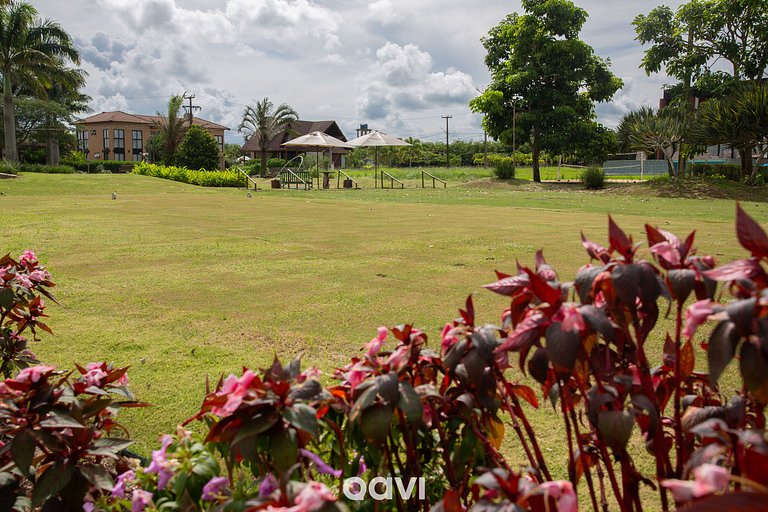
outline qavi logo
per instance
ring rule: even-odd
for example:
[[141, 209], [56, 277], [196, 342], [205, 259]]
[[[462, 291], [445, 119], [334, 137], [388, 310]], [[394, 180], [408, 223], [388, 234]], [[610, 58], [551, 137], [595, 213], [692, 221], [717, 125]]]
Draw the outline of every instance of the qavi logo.
[[406, 500], [410, 499], [417, 489], [417, 498], [420, 500], [426, 500], [426, 485], [424, 477], [409, 478], [405, 486], [403, 479], [399, 477], [375, 477], [368, 483], [358, 477], [344, 479], [343, 486], [343, 492], [345, 497], [350, 500], [357, 501], [361, 501], [370, 496], [371, 499], [379, 501], [390, 500], [393, 498], [393, 488], [397, 492], [400, 498]]

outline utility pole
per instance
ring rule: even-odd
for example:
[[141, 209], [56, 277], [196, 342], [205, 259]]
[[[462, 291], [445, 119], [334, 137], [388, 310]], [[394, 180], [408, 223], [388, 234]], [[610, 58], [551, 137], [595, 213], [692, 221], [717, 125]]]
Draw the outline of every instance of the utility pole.
[[190, 127], [193, 123], [193, 111], [197, 110], [201, 110], [201, 106], [195, 106], [192, 101], [196, 96], [193, 94], [187, 95], [186, 90], [183, 95], [183, 99], [189, 100], [189, 105], [183, 107], [188, 110], [188, 118]]
[[445, 131], [446, 135], [446, 157], [447, 167], [450, 167], [449, 146], [449, 124], [448, 126], [449, 121], [447, 121], [453, 117], [451, 116], [441, 116], [441, 118], [445, 119], [446, 123], [446, 127]]

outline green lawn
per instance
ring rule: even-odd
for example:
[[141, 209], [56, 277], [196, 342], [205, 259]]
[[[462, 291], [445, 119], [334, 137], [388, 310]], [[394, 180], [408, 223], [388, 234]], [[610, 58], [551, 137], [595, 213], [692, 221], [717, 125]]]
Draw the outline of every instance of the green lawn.
[[[55, 335], [32, 345], [42, 360], [71, 369], [73, 363], [106, 360], [132, 367], [129, 373], [136, 396], [156, 405], [146, 410], [126, 411], [121, 417], [145, 453], [157, 437], [194, 413], [201, 401], [206, 381], [245, 366], [263, 368], [276, 353], [285, 360], [301, 354], [305, 365], [315, 365], [327, 372], [344, 363], [376, 333], [376, 326], [412, 322], [429, 333], [434, 344], [444, 323], [452, 319], [468, 294], [473, 293], [481, 322], [496, 322], [505, 306], [504, 299], [480, 288], [494, 279], [493, 269], [514, 272], [516, 259], [531, 266], [538, 247], [566, 281], [587, 261], [578, 232], [606, 244], [608, 212], [639, 241], [646, 221], [681, 235], [696, 228], [700, 254], [711, 253], [720, 261], [743, 256], [733, 231], [734, 201], [690, 193], [692, 198], [660, 197], [646, 185], [616, 185], [602, 192], [587, 192], [574, 185], [500, 184], [485, 180], [450, 183], [448, 188], [395, 190], [261, 191], [248, 198], [243, 190], [207, 189], [135, 175], [25, 175], [13, 180], [0, 180], [0, 226], [5, 251], [17, 254], [25, 248], [34, 249], [55, 277], [60, 305], [48, 308]], [[565, 453], [560, 424], [552, 429], [553, 414], [547, 405], [533, 415], [558, 476], [564, 476]], [[768, 225], [768, 208], [763, 191], [742, 205], [760, 222]]]

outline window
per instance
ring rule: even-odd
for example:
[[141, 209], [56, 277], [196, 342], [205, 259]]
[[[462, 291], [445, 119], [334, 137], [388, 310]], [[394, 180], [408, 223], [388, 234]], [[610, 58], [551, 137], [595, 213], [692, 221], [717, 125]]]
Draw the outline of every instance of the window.
[[121, 161], [125, 161], [125, 138], [124, 129], [113, 129], [114, 147], [114, 160]]
[[215, 135], [216, 142], [218, 143], [220, 149], [220, 153], [223, 153], [224, 151], [224, 137], [221, 135]]
[[109, 157], [110, 148], [109, 137], [109, 129], [105, 128], [104, 130], [103, 128], [103, 159], [108, 161]]
[[77, 131], [77, 138], [78, 150], [82, 152], [87, 155], [89, 153], [88, 136], [89, 134], [87, 130], [82, 131]]
[[143, 143], [142, 134], [142, 130], [132, 130], [132, 157], [133, 161], [142, 161]]

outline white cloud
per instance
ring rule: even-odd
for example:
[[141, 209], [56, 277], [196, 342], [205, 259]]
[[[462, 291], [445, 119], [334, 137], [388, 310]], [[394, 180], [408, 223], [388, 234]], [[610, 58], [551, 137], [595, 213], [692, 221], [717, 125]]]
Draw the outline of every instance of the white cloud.
[[367, 20], [384, 25], [389, 25], [401, 22], [403, 20], [403, 16], [399, 7], [394, 6], [390, 0], [379, 0], [372, 3], [368, 6]]

